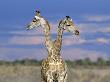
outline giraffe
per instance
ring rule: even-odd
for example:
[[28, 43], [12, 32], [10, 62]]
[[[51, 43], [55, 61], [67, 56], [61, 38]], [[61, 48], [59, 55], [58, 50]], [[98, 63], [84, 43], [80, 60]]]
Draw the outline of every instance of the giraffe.
[[[59, 30], [58, 33], [59, 37], [58, 37], [56, 41], [54, 43], [51, 39], [50, 26], [47, 20], [46, 20], [41, 16], [39, 11], [37, 11], [35, 18], [33, 20], [27, 27], [28, 30], [34, 28], [34, 27], [38, 27], [40, 26], [44, 28], [45, 38], [45, 43], [48, 53], [48, 57], [44, 60], [42, 61], [41, 70], [41, 81], [44, 82], [66, 82], [67, 74], [67, 68], [65, 62], [62, 58], [60, 54], [61, 44], [60, 45], [56, 44], [56, 42], [61, 43], [62, 43], [62, 39], [61, 41], [62, 38], [58, 38], [63, 36], [61, 35], [60, 37], [59, 33], [60, 34], [64, 33]], [[64, 22], [65, 23], [59, 24], [60, 25], [59, 28], [61, 27], [62, 29], [66, 29], [64, 28], [62, 26], [62, 24], [64, 24], [63, 26], [65, 26], [65, 25], [68, 26], [72, 25], [72, 22], [69, 22], [65, 20]], [[75, 30], [76, 35], [77, 33], [79, 32]], [[68, 16], [67, 19], [69, 19]], [[68, 24], [71, 23], [70, 25]], [[59, 48], [56, 48], [57, 47]]]
[[[75, 35], [79, 35], [79, 31], [78, 30], [75, 26], [72, 20], [69, 16], [66, 16], [66, 18], [60, 21], [58, 27], [57, 38], [54, 42], [54, 47], [57, 54], [56, 55], [61, 57], [60, 53], [62, 44], [62, 37], [64, 30], [68, 30], [66, 31], [71, 32], [75, 34]], [[66, 82], [67, 78], [67, 67], [65, 61], [64, 62], [62, 58], [58, 59], [61, 61], [59, 62], [58, 60], [59, 66], [60, 66], [64, 69], [60, 72], [58, 72], [59, 78], [58, 77], [58, 82]], [[56, 69], [58, 70], [62, 69], [60, 68], [60, 67]]]

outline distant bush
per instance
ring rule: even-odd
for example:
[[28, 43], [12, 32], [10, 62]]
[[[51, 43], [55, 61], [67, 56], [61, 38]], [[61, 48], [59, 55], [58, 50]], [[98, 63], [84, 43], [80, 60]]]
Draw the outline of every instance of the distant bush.
[[81, 59], [73, 61], [68, 60], [66, 61], [68, 65], [73, 67], [80, 66], [88, 67], [93, 66], [101, 66], [99, 67], [106, 66], [110, 66], [110, 60], [106, 60], [102, 58], [98, 58], [97, 61], [92, 61], [88, 58], [84, 58], [86, 59]]
[[[84, 58], [86, 59], [81, 59], [73, 61], [69, 60], [66, 60], [67, 65], [72, 66], [70, 67], [79, 66], [83, 66], [87, 67], [88, 66], [110, 66], [110, 60], [106, 60], [102, 58], [98, 58], [96, 62], [95, 60], [95, 62], [90, 60], [89, 58]], [[8, 61], [0, 61], [0, 65], [35, 65], [40, 66], [42, 62], [42, 60], [28, 59], [24, 59], [22, 60]]]
[[41, 65], [41, 61], [42, 63], [41, 59], [40, 61], [33, 59], [22, 59], [24, 60], [20, 60], [10, 61], [0, 61], [0, 65], [39, 65], [37, 66]]

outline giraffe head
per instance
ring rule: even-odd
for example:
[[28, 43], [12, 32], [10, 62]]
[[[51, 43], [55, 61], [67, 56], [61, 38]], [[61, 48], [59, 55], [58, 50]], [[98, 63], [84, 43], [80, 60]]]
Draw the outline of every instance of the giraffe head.
[[36, 15], [33, 20], [29, 25], [28, 23], [27, 30], [37, 27], [44, 27], [44, 26], [46, 23], [45, 19], [42, 17], [41, 18], [40, 11], [36, 11]]
[[75, 34], [75, 35], [79, 35], [79, 31], [78, 30], [74, 24], [72, 20], [69, 16], [66, 16], [66, 18], [60, 22], [59, 27], [60, 28], [64, 30], [68, 30], [66, 31], [71, 32]]

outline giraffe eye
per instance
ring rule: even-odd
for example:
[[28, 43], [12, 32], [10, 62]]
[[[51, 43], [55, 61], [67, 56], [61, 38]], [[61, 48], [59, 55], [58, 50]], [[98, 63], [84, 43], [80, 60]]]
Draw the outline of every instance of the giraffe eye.
[[36, 22], [36, 20], [33, 20], [33, 22]]
[[68, 23], [66, 22], [68, 21], [64, 21], [64, 24]]
[[68, 26], [72, 26], [70, 25], [65, 25]]

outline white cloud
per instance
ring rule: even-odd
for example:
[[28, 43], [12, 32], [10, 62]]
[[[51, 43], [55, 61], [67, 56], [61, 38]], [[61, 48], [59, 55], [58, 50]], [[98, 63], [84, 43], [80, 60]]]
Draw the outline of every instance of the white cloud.
[[105, 59], [109, 59], [108, 58], [107, 54], [104, 53], [100, 51], [94, 51], [86, 50], [78, 48], [67, 48], [69, 49], [64, 49], [62, 50], [62, 54], [63, 58], [70, 59], [71, 60], [82, 59], [89, 58], [94, 61], [98, 60], [96, 59], [100, 57], [101, 57]]
[[82, 23], [81, 23], [78, 25], [79, 27], [80, 34], [87, 33], [98, 33], [96, 32], [109, 33], [110, 31], [110, 25], [96, 24]]
[[[81, 33], [88, 32], [88, 33], [94, 33], [94, 32], [104, 32], [104, 33], [109, 33], [110, 32], [110, 24], [109, 23], [105, 23], [104, 21], [108, 21], [109, 20], [110, 21], [110, 15], [86, 15], [81, 17], [83, 19], [83, 21], [90, 21], [92, 23], [84, 22], [84, 23], [80, 23], [78, 25], [79, 26], [79, 30]], [[102, 23], [94, 23], [93, 21], [95, 21], [95, 22], [102, 22]], [[103, 22], [104, 22], [104, 23]]]
[[43, 44], [44, 40], [44, 38], [39, 36], [33, 36], [31, 37], [12, 37], [9, 42], [10, 45], [14, 44], [14, 45], [18, 44], [16, 45], [32, 45], [33, 44], [34, 45]]
[[79, 31], [82, 33], [89, 33], [96, 32], [97, 29], [99, 29], [98, 26], [99, 25], [93, 24], [81, 23], [77, 26], [79, 26]]
[[77, 44], [82, 44], [87, 42], [87, 40], [84, 40], [86, 39], [79, 37], [81, 36], [64, 36], [63, 43], [64, 46], [69, 46]]
[[86, 43], [90, 43], [88, 44], [94, 43], [107, 44], [109, 44], [110, 43], [110, 39], [109, 38], [105, 38], [101, 37], [103, 38], [90, 39], [86, 39], [79, 36], [73, 36], [75, 37], [71, 36], [64, 36], [63, 40], [63, 44], [61, 45], [65, 46], [78, 45], [80, 45]]
[[0, 48], [0, 60], [10, 60], [23, 59], [27, 58], [32, 59], [42, 59], [46, 57], [47, 57], [47, 53], [45, 48], [37, 48], [35, 49], [31, 48], [33, 49], [29, 48], [30, 49], [26, 48], [8, 48], [4, 47], [6, 48]]
[[83, 16], [84, 19], [88, 21], [92, 21], [101, 22], [110, 20], [110, 16], [108, 15], [90, 15], [88, 16]]
[[58, 25], [59, 24], [54, 23], [50, 23], [51, 28], [51, 32], [52, 34], [56, 34], [57, 33]]
[[37, 29], [26, 30], [26, 29], [19, 31], [10, 31], [9, 33], [13, 34], [24, 35], [28, 35], [26, 36], [30, 35], [34, 35], [43, 34], [43, 29], [41, 28], [35, 28]]
[[105, 27], [104, 29], [98, 30], [104, 33], [110, 33], [110, 25], [109, 27]]
[[110, 39], [102, 38], [97, 38], [96, 41], [97, 43], [101, 43], [106, 44], [110, 43]]

